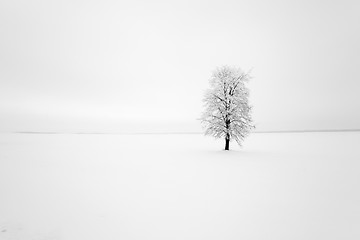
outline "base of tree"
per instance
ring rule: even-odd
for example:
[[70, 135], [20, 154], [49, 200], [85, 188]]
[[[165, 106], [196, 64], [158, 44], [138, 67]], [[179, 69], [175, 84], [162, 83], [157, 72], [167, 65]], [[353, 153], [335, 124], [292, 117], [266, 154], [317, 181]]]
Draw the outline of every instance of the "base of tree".
[[226, 138], [225, 141], [225, 150], [229, 150], [229, 145], [230, 139]]

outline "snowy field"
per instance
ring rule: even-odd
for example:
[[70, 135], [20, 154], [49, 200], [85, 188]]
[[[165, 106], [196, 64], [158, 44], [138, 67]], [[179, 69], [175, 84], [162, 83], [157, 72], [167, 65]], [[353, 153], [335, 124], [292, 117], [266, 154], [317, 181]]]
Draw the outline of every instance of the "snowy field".
[[252, 134], [241, 149], [232, 142], [230, 152], [223, 151], [223, 140], [217, 141], [199, 134], [129, 135], [49, 134], [0, 134], [0, 240], [7, 240], [116, 240], [176, 240], [238, 240], [257, 239], [261, 240], [360, 239], [360, 132], [346, 132], [328, 133], [261, 133]]

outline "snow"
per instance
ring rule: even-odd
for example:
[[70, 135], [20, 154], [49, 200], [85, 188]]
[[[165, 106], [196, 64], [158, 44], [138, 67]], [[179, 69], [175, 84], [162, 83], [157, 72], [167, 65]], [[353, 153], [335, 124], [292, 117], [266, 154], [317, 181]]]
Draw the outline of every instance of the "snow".
[[197, 134], [140, 134], [128, 135], [74, 134], [0, 134], [0, 240], [25, 240], [133, 239], [217, 239], [274, 239], [278, 240], [315, 239], [360, 239], [360, 132], [321, 133], [255, 133], [246, 139], [241, 149], [232, 141], [230, 151], [222, 151], [224, 142]]

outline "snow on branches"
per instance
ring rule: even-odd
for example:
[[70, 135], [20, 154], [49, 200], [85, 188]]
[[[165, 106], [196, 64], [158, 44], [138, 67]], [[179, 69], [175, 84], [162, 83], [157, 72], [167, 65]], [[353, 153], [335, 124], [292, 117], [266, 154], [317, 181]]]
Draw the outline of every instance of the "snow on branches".
[[214, 71], [209, 81], [211, 87], [207, 91], [204, 98], [205, 111], [202, 115], [201, 120], [206, 129], [205, 134], [213, 136], [217, 138], [225, 138], [225, 150], [229, 150], [229, 143], [233, 138], [240, 146], [243, 140], [254, 126], [252, 125], [251, 108], [248, 101], [249, 91], [245, 84], [251, 79], [250, 74], [244, 72], [239, 68], [224, 66]]

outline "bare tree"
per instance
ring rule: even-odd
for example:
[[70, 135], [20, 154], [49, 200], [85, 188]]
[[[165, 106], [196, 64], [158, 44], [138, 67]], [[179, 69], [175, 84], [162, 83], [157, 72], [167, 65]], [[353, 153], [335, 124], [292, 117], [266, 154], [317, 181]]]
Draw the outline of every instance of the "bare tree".
[[211, 87], [207, 91], [204, 98], [205, 110], [201, 118], [201, 120], [206, 129], [205, 134], [213, 136], [216, 138], [225, 138], [225, 150], [229, 150], [229, 142], [234, 138], [240, 146], [245, 137], [249, 134], [250, 130], [253, 128], [251, 114], [251, 106], [249, 106], [248, 100], [249, 92], [246, 83], [251, 78], [249, 74], [244, 72], [239, 68], [224, 66], [214, 71], [209, 81]]

